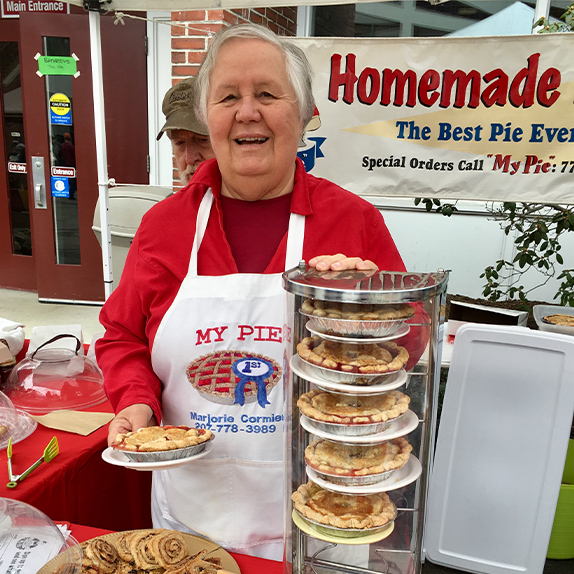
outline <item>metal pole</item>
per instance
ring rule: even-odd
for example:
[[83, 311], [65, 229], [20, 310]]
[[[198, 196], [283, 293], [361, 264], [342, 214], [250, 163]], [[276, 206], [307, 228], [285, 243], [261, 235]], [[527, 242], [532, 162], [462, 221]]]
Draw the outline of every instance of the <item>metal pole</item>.
[[[534, 18], [533, 22], [537, 22], [541, 18], [543, 17], [548, 19], [549, 16], [550, 0], [537, 0], [536, 2], [535, 9]], [[532, 34], [536, 34], [539, 27], [537, 27], [532, 29]]]
[[105, 294], [106, 301], [113, 289], [113, 279], [111, 238], [109, 216], [107, 156], [104, 105], [103, 80], [101, 46], [100, 13], [96, 11], [89, 11], [90, 42], [92, 69], [96, 154], [100, 212], [101, 240]]

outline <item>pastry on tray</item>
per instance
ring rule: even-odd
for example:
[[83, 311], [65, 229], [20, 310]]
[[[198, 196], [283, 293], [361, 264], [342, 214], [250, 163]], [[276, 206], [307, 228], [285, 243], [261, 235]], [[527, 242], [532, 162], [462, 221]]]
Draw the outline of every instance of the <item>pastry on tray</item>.
[[413, 316], [414, 312], [413, 307], [407, 304], [371, 304], [349, 303], [332, 302], [310, 299], [306, 299], [302, 305], [302, 311], [307, 315], [318, 317], [326, 317], [336, 319], [342, 319], [358, 321], [394, 321], [398, 319], [404, 320]]
[[312, 419], [323, 422], [347, 425], [356, 425], [377, 423], [394, 419], [407, 412], [411, 398], [399, 391], [394, 390], [383, 394], [373, 395], [352, 395], [332, 393], [319, 389], [313, 389], [299, 397], [297, 404], [303, 414]]
[[292, 498], [295, 508], [300, 515], [314, 522], [340, 529], [370, 529], [383, 527], [393, 521], [396, 516], [396, 508], [386, 493], [380, 493], [369, 495], [352, 495], [333, 492], [325, 490], [314, 483], [309, 482], [302, 485], [293, 493]]
[[119, 557], [116, 548], [108, 542], [102, 539], [96, 538], [81, 545], [83, 550], [82, 571], [91, 574], [111, 574], [115, 573], [118, 566]]
[[412, 447], [404, 437], [373, 445], [361, 445], [355, 444], [351, 445], [322, 439], [315, 440], [305, 449], [305, 458], [308, 465], [316, 471], [324, 475], [352, 479], [356, 477], [369, 477], [373, 475], [379, 475], [393, 471], [405, 465], [409, 459]]
[[220, 557], [207, 557], [208, 551], [204, 549], [192, 555], [181, 532], [160, 528], [122, 532], [114, 544], [101, 538], [96, 538], [81, 544], [84, 553], [82, 564], [81, 574], [135, 574], [140, 573], [153, 574], [230, 574], [223, 570]]
[[548, 315], [543, 317], [543, 321], [547, 323], [555, 325], [560, 326], [574, 327], [574, 315], [562, 314], [554, 314]]
[[347, 373], [368, 374], [379, 374], [397, 371], [403, 368], [409, 360], [409, 352], [404, 348], [391, 341], [380, 343], [345, 343], [321, 339], [319, 336], [305, 337], [297, 346], [297, 352], [302, 359], [316, 366]]

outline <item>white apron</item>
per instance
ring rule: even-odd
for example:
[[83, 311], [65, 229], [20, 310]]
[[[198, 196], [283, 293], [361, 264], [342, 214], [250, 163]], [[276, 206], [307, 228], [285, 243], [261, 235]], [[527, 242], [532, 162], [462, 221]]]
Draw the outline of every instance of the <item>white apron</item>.
[[[153, 369], [162, 382], [162, 424], [184, 425], [208, 428], [216, 435], [208, 455], [185, 466], [153, 472], [152, 514], [154, 526], [196, 533], [215, 541], [228, 550], [278, 560], [283, 558], [284, 502], [283, 482], [284, 462], [284, 347], [283, 338], [286, 331], [285, 295], [280, 274], [235, 274], [223, 276], [197, 276], [197, 255], [209, 218], [213, 197], [209, 189], [200, 205], [188, 273], [158, 329], [151, 353]], [[291, 214], [287, 242], [286, 269], [296, 266], [302, 258], [305, 216]]]

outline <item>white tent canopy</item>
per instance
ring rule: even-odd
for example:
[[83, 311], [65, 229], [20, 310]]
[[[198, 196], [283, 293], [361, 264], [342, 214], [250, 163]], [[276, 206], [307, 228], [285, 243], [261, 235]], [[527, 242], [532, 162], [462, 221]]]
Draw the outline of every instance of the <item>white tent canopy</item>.
[[[121, 10], [126, 11], [182, 11], [200, 9], [234, 9], [250, 7], [273, 7], [292, 6], [350, 4], [349, 0], [311, 0], [297, 0], [287, 3], [283, 0], [195, 0], [191, 2], [186, 0], [65, 0], [70, 4], [84, 7], [87, 3], [92, 11], [99, 6], [105, 11]], [[537, 18], [548, 14], [549, 0], [537, 0], [536, 7]], [[427, 0], [432, 4], [438, 4], [449, 0]], [[367, 3], [373, 0], [353, 0], [353, 3]]]
[[[296, 0], [291, 3], [284, 0], [195, 0], [191, 2], [187, 0], [103, 0], [99, 2], [88, 0], [88, 4], [94, 4], [94, 8], [100, 4], [104, 11], [120, 10], [127, 11], [183, 11], [201, 9], [236, 9], [250, 7], [276, 7], [306, 5], [317, 5], [317, 0]], [[320, 5], [339, 4], [348, 4], [350, 0], [321, 0]], [[82, 7], [87, 3], [83, 0], [66, 0], [70, 3]], [[354, 0], [354, 3], [367, 2], [372, 0]]]
[[[531, 33], [533, 22], [537, 20], [534, 9], [522, 2], [517, 1], [489, 17], [457, 30], [447, 35], [453, 37], [467, 37], [513, 35], [526, 35]], [[555, 21], [552, 17], [550, 20]]]

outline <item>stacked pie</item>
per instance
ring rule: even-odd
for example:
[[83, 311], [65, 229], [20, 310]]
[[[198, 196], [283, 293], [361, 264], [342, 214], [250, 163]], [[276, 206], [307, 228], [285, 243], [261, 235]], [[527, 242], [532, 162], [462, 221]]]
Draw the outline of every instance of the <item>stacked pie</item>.
[[373, 484], [386, 479], [396, 470], [405, 465], [409, 459], [412, 447], [405, 438], [400, 437], [393, 440], [371, 445], [345, 444], [323, 439], [314, 440], [305, 450], [305, 458], [307, 465], [313, 469], [324, 479], [335, 484], [347, 484], [356, 485]]
[[317, 524], [344, 530], [371, 530], [383, 527], [392, 522], [396, 516], [396, 508], [386, 493], [359, 496], [337, 493], [326, 490], [311, 482], [302, 485], [293, 493], [292, 498], [296, 511], [306, 519]]
[[[315, 530], [343, 540], [367, 535], [388, 536], [389, 526], [395, 519], [397, 510], [385, 491], [394, 487], [385, 482], [391, 474], [407, 465], [413, 448], [406, 438], [397, 435], [403, 427], [397, 420], [409, 410], [410, 397], [397, 390], [390, 375], [404, 369], [409, 359], [408, 350], [392, 341], [407, 334], [410, 329], [403, 323], [414, 314], [414, 308], [409, 304], [377, 305], [325, 302], [315, 299], [308, 299], [302, 304], [301, 313], [310, 317], [307, 327], [313, 336], [303, 338], [297, 346], [298, 360], [309, 364], [302, 371], [316, 387], [300, 395], [297, 404], [301, 412], [301, 422], [308, 432], [317, 434], [305, 450], [305, 461], [310, 482], [300, 486], [292, 495], [295, 511], [300, 515], [298, 526], [305, 530], [304, 520]], [[391, 432], [384, 433], [395, 422]]]
[[114, 449], [121, 450], [131, 460], [135, 462], [146, 462], [172, 460], [189, 457], [203, 451], [207, 443], [215, 437], [210, 430], [193, 428], [185, 426], [167, 426], [154, 426], [141, 428], [138, 431], [118, 434], [112, 445]]
[[361, 427], [367, 427], [366, 434], [380, 433], [390, 422], [407, 412], [411, 398], [399, 391], [394, 390], [383, 394], [371, 395], [352, 395], [327, 392], [321, 389], [314, 389], [299, 396], [297, 404], [303, 414], [314, 421], [331, 425], [329, 429], [338, 434], [356, 435], [363, 434]]
[[361, 375], [370, 375], [383, 374], [400, 370], [405, 366], [409, 358], [409, 354], [406, 349], [391, 341], [376, 343], [350, 343], [327, 340], [323, 339], [318, 336], [304, 338], [297, 346], [297, 351], [300, 357], [309, 363], [323, 368], [346, 373], [355, 373]]
[[311, 299], [306, 299], [302, 305], [302, 310], [305, 314], [317, 317], [323, 317], [361, 321], [390, 321], [399, 319], [403, 320], [414, 316], [414, 308], [407, 304], [387, 304], [381, 305], [357, 303], [350, 303], [330, 302]]
[[390, 304], [378, 305], [374, 304], [352, 303], [329, 302], [313, 299], [306, 299], [302, 305], [301, 312], [305, 315], [310, 317], [313, 328], [322, 333], [361, 337], [374, 336], [387, 336], [392, 334], [400, 328], [406, 320], [414, 316], [414, 308], [407, 304]]

